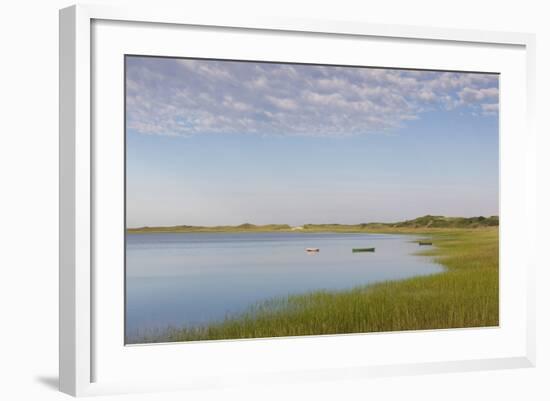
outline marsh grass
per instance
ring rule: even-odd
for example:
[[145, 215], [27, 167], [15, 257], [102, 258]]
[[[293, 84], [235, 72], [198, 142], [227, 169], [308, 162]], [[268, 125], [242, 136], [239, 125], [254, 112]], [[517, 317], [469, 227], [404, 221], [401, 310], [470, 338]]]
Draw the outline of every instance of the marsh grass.
[[499, 319], [498, 227], [456, 230], [409, 230], [432, 240], [434, 247], [429, 250], [420, 249], [419, 254], [431, 257], [446, 268], [442, 273], [357, 287], [346, 291], [319, 291], [269, 300], [252, 306], [247, 312], [201, 327], [170, 329], [161, 335], [144, 339], [140, 342], [212, 340], [372, 332], [498, 326]]

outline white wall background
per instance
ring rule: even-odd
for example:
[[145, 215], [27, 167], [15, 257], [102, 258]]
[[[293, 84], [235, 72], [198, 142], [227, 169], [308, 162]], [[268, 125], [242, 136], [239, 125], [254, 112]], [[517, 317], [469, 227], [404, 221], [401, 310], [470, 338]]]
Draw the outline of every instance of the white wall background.
[[[63, 0], [3, 1], [0, 16], [0, 296], [0, 398], [8, 400], [53, 400], [69, 398], [57, 392], [57, 349], [58, 178], [58, 9], [73, 4]], [[550, 303], [550, 264], [545, 253], [550, 236], [544, 228], [550, 225], [548, 208], [550, 191], [549, 125], [548, 121], [550, 57], [550, 27], [544, 1], [528, 0], [517, 2], [466, 0], [445, 1], [437, 0], [330, 1], [306, 0], [248, 1], [244, 0], [216, 1], [205, 0], [192, 2], [149, 0], [157, 7], [174, 4], [194, 10], [228, 14], [268, 15], [347, 20], [363, 20], [368, 22], [530, 32], [537, 33], [537, 128], [539, 137], [538, 250], [538, 367], [531, 369], [375, 379], [358, 382], [331, 382], [267, 388], [239, 388], [201, 393], [174, 393], [105, 397], [111, 399], [154, 400], [163, 399], [247, 400], [308, 399], [324, 400], [387, 399], [456, 400], [509, 399], [550, 400], [548, 381], [550, 374], [550, 313], [545, 309]], [[126, 4], [139, 2], [122, 0], [102, 1], [96, 3]]]

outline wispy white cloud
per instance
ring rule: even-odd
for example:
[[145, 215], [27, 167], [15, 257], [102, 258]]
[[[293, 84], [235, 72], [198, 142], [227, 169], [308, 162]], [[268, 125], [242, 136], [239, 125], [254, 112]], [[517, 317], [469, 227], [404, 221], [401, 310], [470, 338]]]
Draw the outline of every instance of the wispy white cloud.
[[499, 105], [495, 103], [496, 104], [482, 104], [481, 106], [483, 111], [491, 111], [495, 112], [499, 110]]
[[498, 79], [496, 75], [481, 74], [299, 65], [130, 57], [127, 66], [127, 120], [129, 128], [144, 134], [191, 136], [212, 133], [251, 133], [265, 135], [301, 135], [324, 136], [359, 135], [398, 129], [411, 120], [421, 118], [423, 113], [436, 110], [449, 111], [464, 108], [473, 115], [494, 116], [498, 111]]
[[466, 87], [459, 92], [459, 97], [462, 103], [477, 103], [481, 101], [492, 100], [496, 100], [498, 97], [498, 88], [494, 87], [486, 88], [476, 88]]
[[485, 103], [481, 104], [482, 114], [482, 115], [487, 116], [496, 116], [499, 110], [499, 104], [497, 103]]

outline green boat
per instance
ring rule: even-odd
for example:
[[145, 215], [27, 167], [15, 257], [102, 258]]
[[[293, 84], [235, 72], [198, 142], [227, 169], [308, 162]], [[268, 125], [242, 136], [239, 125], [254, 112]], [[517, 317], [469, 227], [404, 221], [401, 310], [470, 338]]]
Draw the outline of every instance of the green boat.
[[352, 252], [354, 253], [361, 252], [375, 252], [375, 248], [352, 248]]

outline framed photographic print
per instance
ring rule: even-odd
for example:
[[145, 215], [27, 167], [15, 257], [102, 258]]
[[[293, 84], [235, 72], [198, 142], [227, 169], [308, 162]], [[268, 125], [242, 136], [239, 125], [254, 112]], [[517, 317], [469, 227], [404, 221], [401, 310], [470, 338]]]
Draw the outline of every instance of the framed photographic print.
[[238, 21], [135, 9], [77, 6], [60, 11], [61, 254], [60, 271], [60, 389], [74, 395], [198, 388], [253, 382], [274, 382], [532, 366], [534, 357], [532, 252], [534, 229], [534, 135], [531, 129], [534, 41], [531, 35], [330, 22], [257, 19]]

